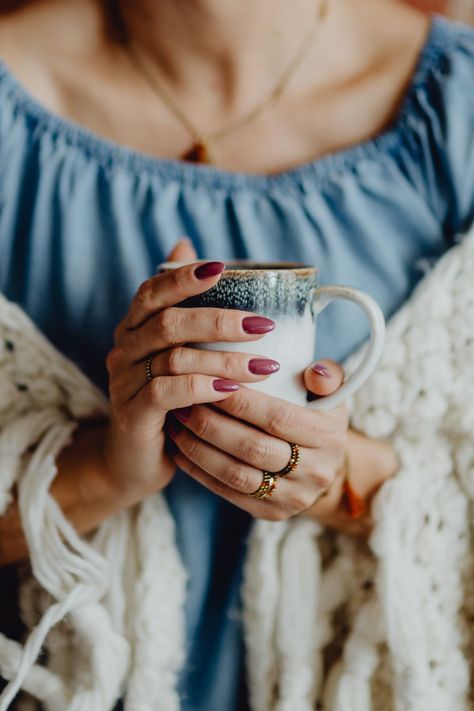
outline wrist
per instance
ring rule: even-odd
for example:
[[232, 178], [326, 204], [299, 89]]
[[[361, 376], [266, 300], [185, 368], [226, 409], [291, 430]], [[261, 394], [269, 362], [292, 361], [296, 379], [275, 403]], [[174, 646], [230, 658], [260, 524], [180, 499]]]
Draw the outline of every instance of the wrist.
[[71, 444], [60, 453], [57, 460], [58, 474], [51, 487], [51, 493], [56, 498], [64, 513], [72, 520], [79, 532], [85, 533], [91, 530], [106, 516], [127, 508], [137, 502], [128, 497], [115, 486], [108, 467], [104, 449], [108, 425], [104, 422], [82, 422], [74, 434]]

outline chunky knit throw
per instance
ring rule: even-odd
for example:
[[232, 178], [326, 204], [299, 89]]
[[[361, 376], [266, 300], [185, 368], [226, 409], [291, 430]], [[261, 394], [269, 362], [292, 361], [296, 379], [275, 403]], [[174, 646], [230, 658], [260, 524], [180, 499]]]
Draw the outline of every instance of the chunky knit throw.
[[[474, 480], [474, 232], [448, 251], [389, 324], [385, 349], [378, 369], [351, 401], [352, 425], [372, 437], [391, 439], [402, 463], [398, 474], [381, 488], [373, 501], [374, 531], [368, 544], [323, 530], [316, 522], [301, 517], [285, 522], [256, 521], [249, 544], [243, 593], [249, 683], [252, 711], [396, 711], [460, 711], [474, 707], [470, 687], [473, 657], [474, 583], [471, 518]], [[10, 681], [0, 698], [0, 711], [10, 708], [36, 709], [38, 698], [46, 711], [110, 711], [122, 695], [126, 711], [177, 711], [180, 705], [175, 683], [185, 655], [183, 607], [187, 578], [174, 543], [174, 523], [163, 497], [156, 494], [130, 510], [106, 520], [92, 536], [79, 537], [47, 491], [56, 472], [54, 461], [81, 418], [107, 414], [107, 402], [85, 377], [47, 342], [18, 307], [0, 297], [0, 515], [7, 509], [15, 486], [32, 565], [24, 569], [20, 600], [23, 616], [31, 631], [23, 646], [0, 635], [0, 673]], [[345, 365], [350, 372], [358, 354]]]

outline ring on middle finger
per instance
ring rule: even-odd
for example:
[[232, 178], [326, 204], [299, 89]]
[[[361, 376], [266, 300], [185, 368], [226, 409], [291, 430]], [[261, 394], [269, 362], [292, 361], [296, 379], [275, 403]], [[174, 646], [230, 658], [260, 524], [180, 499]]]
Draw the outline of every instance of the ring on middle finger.
[[298, 445], [294, 443], [288, 442], [291, 448], [291, 452], [290, 457], [287, 463], [283, 468], [276, 472], [271, 473], [276, 477], [282, 477], [286, 476], [291, 473], [297, 468], [300, 458], [300, 450]]

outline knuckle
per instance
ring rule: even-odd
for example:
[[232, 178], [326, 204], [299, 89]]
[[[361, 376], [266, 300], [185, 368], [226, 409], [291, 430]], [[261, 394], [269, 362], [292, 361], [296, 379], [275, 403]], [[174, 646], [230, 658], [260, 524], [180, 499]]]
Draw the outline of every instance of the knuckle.
[[279, 435], [284, 434], [288, 431], [293, 429], [297, 424], [297, 417], [294, 411], [291, 407], [283, 408], [278, 407], [269, 415], [268, 422], [268, 430], [273, 434]]
[[155, 324], [156, 329], [160, 336], [168, 343], [173, 343], [177, 341], [176, 337], [179, 329], [179, 324], [178, 309], [174, 308], [167, 308], [160, 312], [156, 317]]
[[237, 464], [231, 467], [227, 473], [227, 483], [230, 487], [239, 491], [247, 491], [250, 487], [250, 481], [249, 472], [246, 467], [242, 465]]
[[165, 368], [167, 373], [171, 375], [178, 375], [182, 373], [184, 365], [184, 349], [179, 347], [177, 348], [173, 348], [168, 351], [165, 358]]
[[193, 429], [196, 435], [202, 439], [212, 439], [212, 427], [209, 416], [204, 411], [197, 407], [194, 414], [193, 423]]
[[134, 299], [136, 304], [146, 310], [151, 306], [153, 290], [151, 280], [147, 280], [141, 283], [136, 293]]
[[249, 408], [249, 404], [242, 392], [237, 391], [227, 402], [228, 410], [230, 414], [239, 419], [246, 420], [248, 415]]
[[227, 315], [225, 310], [221, 309], [216, 309], [214, 313], [213, 320], [213, 325], [214, 335], [218, 337], [222, 336], [226, 330], [226, 325]]
[[186, 388], [193, 401], [199, 398], [201, 387], [201, 377], [196, 374], [191, 374], [186, 377]]
[[180, 447], [183, 453], [192, 461], [196, 461], [199, 457], [201, 449], [201, 445], [198, 439], [196, 438], [186, 436], [181, 438], [180, 443]]
[[266, 442], [260, 438], [251, 436], [241, 441], [239, 449], [241, 453], [242, 459], [251, 463], [258, 463], [264, 461], [267, 457], [269, 453], [269, 448]]
[[221, 368], [223, 372], [227, 375], [231, 374], [235, 372], [240, 369], [238, 359], [234, 353], [228, 352], [223, 352], [221, 355]]
[[169, 276], [170, 282], [170, 288], [180, 292], [184, 289], [188, 281], [188, 277], [186, 271], [180, 268], [172, 270]]

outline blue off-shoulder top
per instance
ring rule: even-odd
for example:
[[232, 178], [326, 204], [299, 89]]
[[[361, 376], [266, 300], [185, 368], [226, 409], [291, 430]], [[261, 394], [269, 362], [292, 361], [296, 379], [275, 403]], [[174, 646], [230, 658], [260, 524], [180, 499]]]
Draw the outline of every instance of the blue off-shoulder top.
[[[390, 126], [371, 140], [282, 173], [267, 176], [233, 173], [214, 168], [149, 157], [109, 142], [47, 111], [23, 89], [5, 65], [0, 65], [0, 290], [24, 308], [59, 349], [72, 358], [97, 384], [106, 389], [105, 357], [111, 346], [114, 326], [121, 320], [138, 285], [152, 273], [182, 235], [190, 236], [201, 258], [222, 259], [294, 260], [319, 265], [322, 283], [343, 283], [364, 289], [376, 298], [388, 318], [404, 303], [427, 268], [441, 256], [474, 219], [474, 31], [435, 16], [401, 108]], [[177, 544], [190, 575], [186, 608], [187, 658], [179, 683], [184, 711], [236, 711], [245, 708], [239, 590], [250, 518], [179, 472], [165, 492], [177, 524]], [[349, 304], [339, 302], [319, 316], [318, 354], [342, 360], [367, 337], [368, 325], [362, 313]]]

